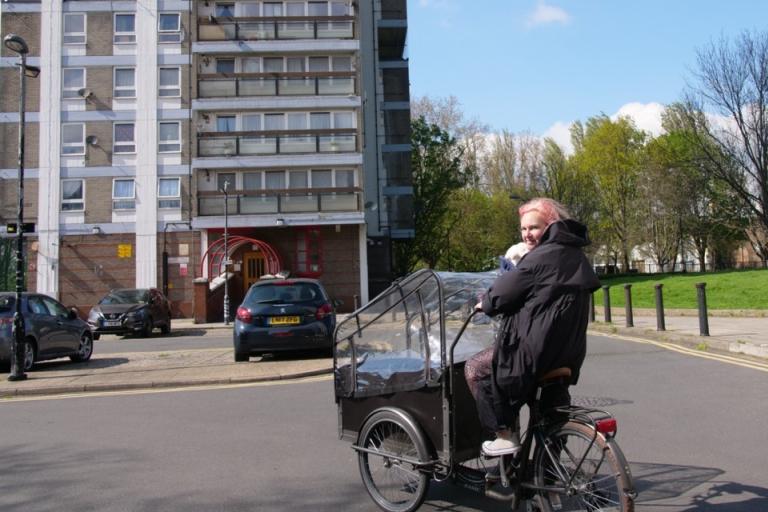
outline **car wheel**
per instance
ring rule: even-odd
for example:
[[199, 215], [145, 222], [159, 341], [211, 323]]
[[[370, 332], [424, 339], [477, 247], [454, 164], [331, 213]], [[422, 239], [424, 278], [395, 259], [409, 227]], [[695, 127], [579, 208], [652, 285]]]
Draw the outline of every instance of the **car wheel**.
[[166, 323], [161, 327], [161, 334], [166, 335], [170, 334], [171, 330], [171, 320], [169, 316]]
[[141, 336], [146, 338], [151, 337], [153, 329], [153, 321], [151, 317], [148, 317], [145, 322], [142, 329], [141, 334]]
[[77, 354], [70, 356], [71, 361], [80, 362], [87, 361], [90, 359], [93, 352], [93, 339], [89, 333], [83, 333], [81, 336], [78, 350]]
[[29, 340], [25, 340], [23, 349], [24, 351], [24, 364], [23, 362], [24, 371], [30, 371], [34, 365], [36, 358], [36, 350], [33, 342]]

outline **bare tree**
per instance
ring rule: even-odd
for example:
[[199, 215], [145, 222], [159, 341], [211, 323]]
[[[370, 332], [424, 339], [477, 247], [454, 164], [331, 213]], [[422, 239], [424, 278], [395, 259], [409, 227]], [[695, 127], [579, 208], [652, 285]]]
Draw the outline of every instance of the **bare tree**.
[[[752, 33], [744, 32], [733, 41], [723, 39], [698, 52], [695, 76], [696, 83], [690, 86], [682, 110], [689, 133], [697, 143], [706, 161], [702, 167], [727, 184], [750, 213], [751, 222], [746, 232], [755, 250], [764, 261], [768, 257], [768, 32]], [[704, 114], [722, 116], [706, 118]]]

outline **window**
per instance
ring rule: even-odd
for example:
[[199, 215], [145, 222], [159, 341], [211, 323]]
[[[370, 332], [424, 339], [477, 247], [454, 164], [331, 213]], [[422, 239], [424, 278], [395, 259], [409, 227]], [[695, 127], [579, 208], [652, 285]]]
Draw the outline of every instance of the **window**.
[[163, 153], [170, 152], [181, 152], [181, 128], [179, 122], [161, 122], [159, 125], [159, 152]]
[[328, 2], [308, 2], [308, 8], [309, 16], [328, 16]]
[[324, 72], [329, 71], [329, 59], [326, 57], [309, 57], [309, 71], [314, 72]]
[[327, 129], [331, 129], [331, 117], [330, 113], [320, 113], [314, 112], [310, 114], [310, 128], [314, 130]]
[[236, 116], [217, 116], [217, 132], [232, 132], [236, 131]]
[[289, 171], [288, 176], [289, 178], [288, 183], [288, 187], [292, 189], [304, 189], [308, 188], [308, 184], [307, 171]]
[[158, 208], [181, 208], [180, 191], [180, 182], [179, 178], [160, 178], [158, 184]]
[[322, 240], [320, 230], [316, 228], [304, 228], [296, 231], [296, 273], [300, 276], [316, 277], [322, 274], [323, 269], [322, 252]]
[[355, 186], [354, 179], [355, 175], [353, 170], [337, 170], [335, 174], [336, 174], [336, 181], [335, 186], [341, 188], [350, 188]]
[[264, 73], [272, 73], [276, 72], [278, 73], [283, 72], [284, 68], [283, 58], [279, 57], [266, 57], [263, 59]]
[[135, 43], [136, 39], [135, 30], [135, 14], [131, 13], [116, 13], [114, 16], [114, 28], [113, 43], [118, 44], [131, 43]]
[[262, 182], [263, 172], [248, 172], [243, 174], [243, 188], [246, 190], [258, 190], [262, 189]]
[[158, 20], [158, 41], [161, 43], [176, 43], [181, 42], [182, 38], [180, 20], [180, 13], [160, 13]]
[[69, 124], [62, 124], [62, 155], [85, 155], [85, 127], [84, 123], [71, 123]]
[[113, 152], [116, 153], [135, 153], [136, 148], [135, 143], [135, 127], [134, 123], [114, 123]]
[[263, 5], [263, 13], [264, 17], [273, 17], [282, 16], [282, 9], [283, 5], [282, 2], [265, 2]]
[[115, 98], [132, 98], [136, 97], [135, 68], [114, 68], [114, 89], [113, 94]]
[[265, 174], [265, 188], [269, 190], [280, 190], [285, 189], [285, 171], [267, 171]]
[[333, 186], [332, 179], [332, 170], [312, 170], [311, 173], [312, 185], [311, 183], [312, 188], [330, 188]]
[[216, 73], [224, 73], [231, 74], [235, 72], [235, 59], [224, 59], [216, 58]]
[[84, 211], [84, 180], [62, 180], [61, 193], [61, 211]]
[[354, 117], [352, 112], [334, 112], [333, 117], [334, 127], [338, 129], [347, 129], [354, 128]]
[[86, 79], [86, 73], [85, 68], [62, 68], [62, 98], [80, 98], [79, 90], [85, 87]]
[[264, 131], [270, 131], [283, 130], [285, 125], [284, 114], [279, 113], [275, 114], [271, 113], [269, 114], [265, 114], [264, 119]]
[[112, 198], [113, 202], [113, 210], [131, 210], [135, 209], [135, 184], [133, 179], [115, 179], [113, 182]]
[[180, 97], [180, 81], [181, 69], [178, 67], [161, 67], [159, 70], [159, 97]]
[[261, 131], [261, 114], [243, 114], [241, 118], [242, 126], [242, 131]]
[[352, 61], [351, 57], [332, 57], [332, 69], [335, 71], [352, 71]]
[[86, 44], [86, 17], [85, 13], [65, 13], [63, 16], [63, 44]]
[[231, 18], [235, 16], [235, 3], [216, 3], [215, 8], [215, 17], [224, 17]]

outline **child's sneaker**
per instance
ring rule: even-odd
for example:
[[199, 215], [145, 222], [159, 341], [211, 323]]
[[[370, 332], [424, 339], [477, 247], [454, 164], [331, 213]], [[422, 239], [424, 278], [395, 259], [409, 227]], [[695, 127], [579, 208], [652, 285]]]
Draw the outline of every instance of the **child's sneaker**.
[[492, 441], [485, 441], [482, 445], [482, 450], [485, 455], [490, 456], [498, 456], [516, 454], [521, 448], [519, 436], [516, 432], [513, 432], [510, 439], [497, 438]]

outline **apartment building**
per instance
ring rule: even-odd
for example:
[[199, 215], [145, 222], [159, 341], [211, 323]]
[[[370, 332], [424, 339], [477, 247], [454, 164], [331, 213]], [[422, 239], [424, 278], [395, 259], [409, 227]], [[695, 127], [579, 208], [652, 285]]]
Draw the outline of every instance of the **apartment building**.
[[[215, 318], [222, 302], [217, 286], [227, 274], [233, 310], [249, 285], [264, 274], [286, 269], [294, 275], [318, 277], [347, 310], [385, 287], [392, 280], [391, 240], [413, 237], [408, 70], [405, 43], [407, 27], [405, 0], [255, 1], [170, 0], [13, 0], [0, 3], [0, 32], [24, 37], [30, 48], [28, 63], [42, 68], [39, 78], [26, 80], [25, 222], [35, 222], [35, 232], [26, 234], [26, 286], [85, 310], [112, 287], [156, 287], [166, 290], [177, 316], [190, 317], [204, 301]], [[17, 222], [17, 146], [19, 82], [16, 55], [3, 47], [0, 64], [0, 225]]]

